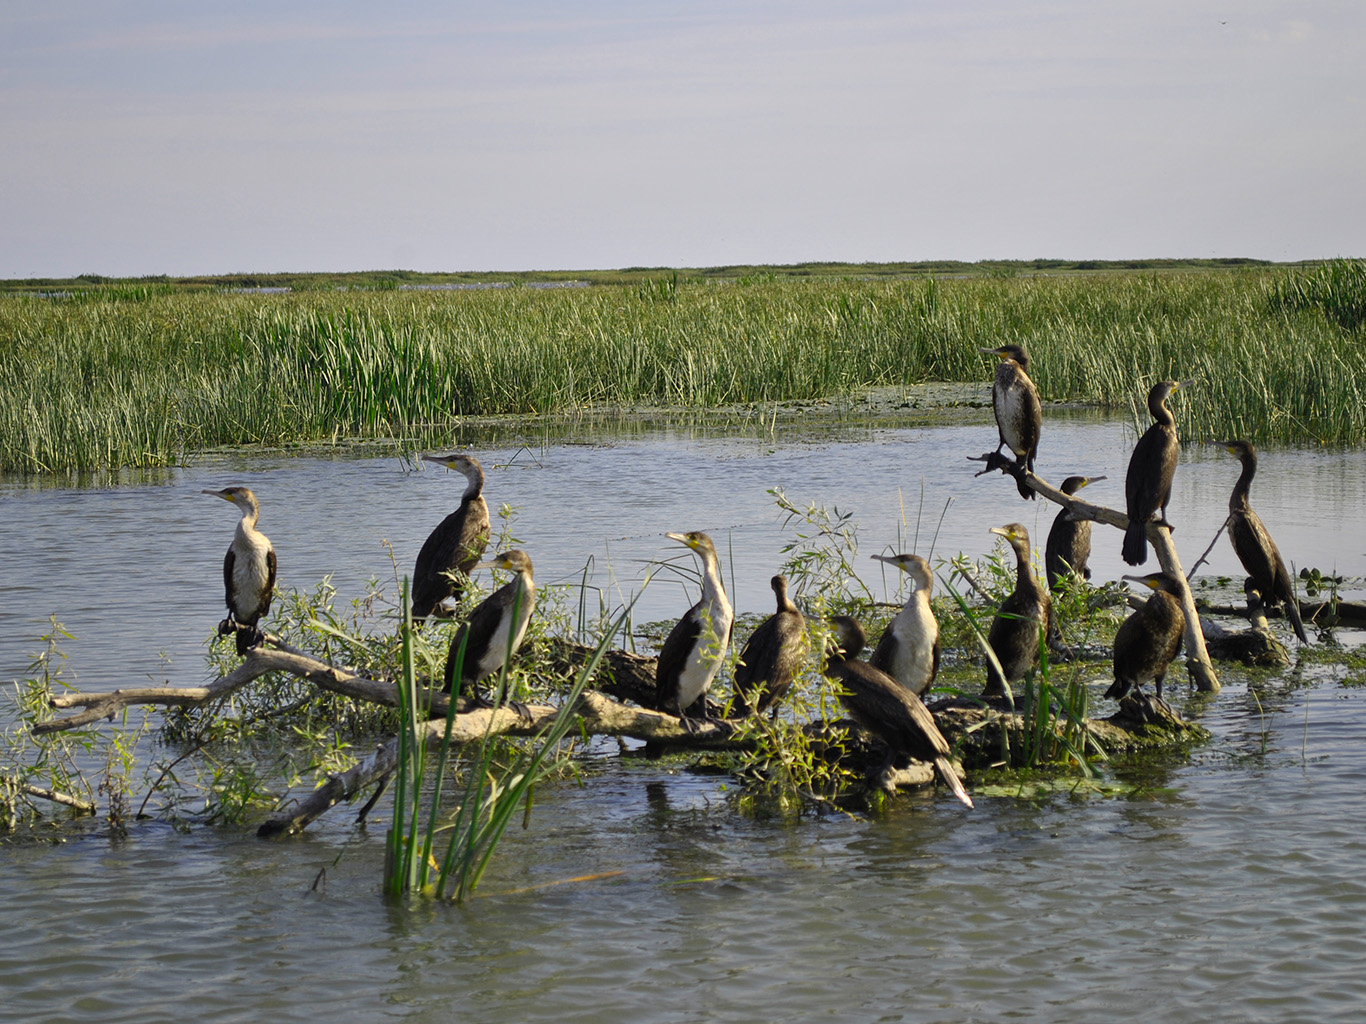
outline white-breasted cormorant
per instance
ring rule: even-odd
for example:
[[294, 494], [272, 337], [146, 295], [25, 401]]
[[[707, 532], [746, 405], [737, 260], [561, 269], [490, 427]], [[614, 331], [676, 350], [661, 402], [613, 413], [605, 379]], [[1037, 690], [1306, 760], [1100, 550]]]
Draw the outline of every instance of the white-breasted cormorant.
[[1017, 579], [1015, 588], [1002, 602], [995, 614], [988, 635], [988, 642], [1003, 672], [1003, 677], [988, 661], [987, 682], [982, 696], [989, 698], [1005, 697], [1009, 686], [1022, 679], [1035, 664], [1039, 647], [1040, 629], [1049, 630], [1052, 611], [1050, 596], [1033, 572], [1030, 560], [1030, 542], [1027, 530], [1022, 524], [1014, 523], [1001, 527], [990, 528], [990, 532], [1004, 537], [1013, 549], [1017, 562]]
[[807, 642], [804, 616], [788, 596], [788, 583], [784, 576], [775, 574], [770, 581], [778, 605], [775, 613], [760, 624], [750, 636], [735, 667], [734, 673], [736, 710], [743, 715], [759, 714], [771, 708], [776, 715], [776, 704], [790, 688], [794, 675], [806, 656]]
[[1174, 391], [1189, 385], [1184, 381], [1161, 381], [1154, 385], [1148, 394], [1147, 405], [1155, 421], [1144, 433], [1133, 450], [1126, 475], [1126, 513], [1129, 521], [1122, 547], [1123, 560], [1131, 566], [1146, 563], [1148, 550], [1146, 528], [1154, 514], [1158, 514], [1157, 524], [1170, 528], [1166, 513], [1179, 453], [1179, 442], [1174, 418], [1165, 402]]
[[1142, 701], [1141, 685], [1152, 679], [1157, 700], [1161, 702], [1162, 684], [1169, 666], [1180, 650], [1185, 627], [1185, 616], [1180, 602], [1181, 589], [1178, 580], [1164, 572], [1156, 572], [1143, 576], [1126, 575], [1122, 578], [1148, 587], [1154, 591], [1142, 608], [1136, 611], [1121, 624], [1115, 636], [1113, 652], [1114, 681], [1106, 692], [1105, 697], [1123, 700], [1130, 695]]
[[[704, 532], [666, 533], [667, 537], [685, 545], [698, 555], [702, 563], [702, 596], [673, 628], [666, 639], [659, 655], [656, 672], [656, 706], [659, 710], [677, 714], [688, 729], [693, 728], [687, 713], [705, 696], [724, 660], [729, 644], [734, 613], [722, 585], [717, 556], [712, 540]], [[704, 703], [701, 708], [701, 717], [707, 718]]]
[[204, 489], [203, 493], [219, 497], [234, 504], [241, 512], [241, 518], [224, 559], [223, 570], [228, 617], [219, 627], [219, 634], [235, 633], [237, 653], [242, 655], [262, 642], [263, 636], [256, 624], [269, 610], [276, 578], [277, 564], [276, 555], [270, 540], [256, 528], [259, 517], [259, 504], [253, 492], [246, 487], [234, 486], [220, 490]]
[[998, 428], [999, 441], [997, 453], [1004, 445], [1016, 456], [1015, 478], [1020, 496], [1033, 500], [1035, 493], [1024, 481], [1024, 473], [1033, 471], [1042, 425], [1041, 403], [1036, 386], [1028, 374], [1029, 358], [1022, 346], [1008, 344], [993, 348], [982, 348], [982, 352], [997, 356], [1000, 361], [996, 370], [992, 392], [993, 409]]
[[1282, 605], [1296, 635], [1301, 642], [1309, 642], [1300, 615], [1294, 586], [1277, 546], [1257, 514], [1250, 506], [1248, 498], [1251, 483], [1257, 471], [1257, 457], [1255, 447], [1245, 440], [1215, 442], [1240, 459], [1242, 470], [1229, 499], [1230, 518], [1229, 532], [1235, 551], [1267, 606]]
[[909, 578], [911, 590], [903, 607], [887, 626], [869, 661], [871, 665], [886, 673], [911, 692], [921, 696], [932, 684], [939, 668], [941, 652], [938, 623], [930, 604], [933, 585], [933, 574], [927, 561], [918, 555], [902, 553], [892, 556], [872, 555], [875, 559], [897, 568]]
[[478, 460], [469, 455], [456, 453], [448, 455], [424, 455], [422, 460], [445, 466], [462, 474], [467, 482], [459, 507], [445, 518], [429, 535], [418, 554], [411, 585], [413, 622], [417, 624], [438, 611], [443, 600], [460, 597], [467, 585], [450, 577], [452, 572], [467, 576], [482, 557], [489, 538], [490, 526], [488, 507], [482, 495], [484, 473]]
[[[476, 607], [465, 624], [461, 626], [450, 646], [445, 671], [444, 690], [460, 696], [467, 682], [476, 687], [475, 699], [483, 703], [484, 699], [476, 690], [480, 682], [500, 670], [522, 643], [535, 605], [535, 589], [532, 562], [525, 552], [516, 549], [498, 554], [489, 561], [475, 564], [472, 569], [486, 568], [510, 570], [515, 574], [513, 580], [498, 589]], [[458, 688], [454, 686], [456, 663], [462, 641], [465, 646]]]
[[[1091, 572], [1087, 563], [1091, 549], [1091, 520], [1072, 518], [1072, 513], [1064, 507], [1059, 511], [1050, 528], [1045, 549], [1045, 575], [1050, 592], [1055, 589], [1059, 578], [1070, 572], [1083, 579], [1090, 580]], [[1060, 488], [1063, 493], [1070, 496], [1091, 483], [1107, 479], [1104, 475], [1096, 477], [1072, 476], [1065, 479]]]
[[948, 758], [950, 748], [933, 717], [920, 698], [895, 681], [890, 675], [857, 658], [867, 639], [862, 627], [852, 616], [840, 615], [829, 620], [834, 631], [834, 647], [826, 656], [823, 673], [841, 686], [840, 700], [855, 721], [883, 742], [889, 750], [888, 767], [902, 756], [933, 764], [938, 774], [959, 800], [969, 807], [974, 806]]

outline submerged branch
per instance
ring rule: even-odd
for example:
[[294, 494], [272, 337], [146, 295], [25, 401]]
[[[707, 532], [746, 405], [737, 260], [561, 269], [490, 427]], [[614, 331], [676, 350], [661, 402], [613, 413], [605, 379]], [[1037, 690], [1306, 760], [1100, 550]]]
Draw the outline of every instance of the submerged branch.
[[0, 776], [0, 786], [12, 787], [16, 791], [32, 798], [40, 799], [70, 807], [84, 814], [92, 815], [96, 813], [97, 807], [91, 802], [60, 791], [37, 786], [16, 780], [7, 776]]

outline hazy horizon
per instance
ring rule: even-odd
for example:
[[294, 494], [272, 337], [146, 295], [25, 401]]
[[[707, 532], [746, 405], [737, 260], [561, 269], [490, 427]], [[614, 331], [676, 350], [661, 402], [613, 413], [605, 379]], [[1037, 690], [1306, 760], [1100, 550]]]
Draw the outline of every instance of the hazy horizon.
[[1366, 60], [1366, 4], [1269, 2], [963, 3], [698, 3], [676, 11], [594, 0], [572, 9], [539, 0], [488, 10], [470, 4], [242, 3], [218, 10], [159, 1], [134, 4], [9, 5], [0, 15], [0, 177], [7, 206], [0, 231], [0, 278], [349, 272], [391, 268], [429, 273], [1013, 259], [1264, 259], [1278, 262], [1366, 255], [1366, 131]]

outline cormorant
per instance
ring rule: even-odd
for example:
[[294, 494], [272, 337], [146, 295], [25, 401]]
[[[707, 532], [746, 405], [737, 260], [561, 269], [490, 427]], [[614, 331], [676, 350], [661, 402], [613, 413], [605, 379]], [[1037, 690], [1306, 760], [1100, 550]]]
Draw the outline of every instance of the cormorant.
[[253, 492], [245, 487], [234, 486], [220, 490], [204, 489], [203, 493], [214, 495], [234, 504], [242, 513], [234, 537], [225, 555], [223, 569], [228, 617], [219, 626], [219, 634], [235, 633], [237, 653], [241, 655], [262, 642], [264, 638], [256, 623], [269, 611], [277, 569], [276, 555], [270, 540], [256, 529], [259, 516], [259, 504]]
[[788, 596], [788, 583], [783, 575], [774, 575], [770, 584], [776, 598], [777, 611], [754, 630], [744, 648], [734, 670], [736, 707], [742, 715], [759, 714], [771, 708], [776, 715], [776, 705], [789, 689], [795, 673], [805, 657], [807, 645], [804, 616]]
[[1215, 442], [1239, 458], [1243, 469], [1229, 499], [1229, 534], [1239, 559], [1252, 579], [1264, 602], [1269, 606], [1282, 605], [1296, 635], [1301, 642], [1309, 642], [1300, 615], [1294, 586], [1277, 546], [1257, 514], [1250, 506], [1248, 499], [1250, 485], [1257, 471], [1257, 455], [1253, 444], [1240, 440]]
[[981, 348], [982, 352], [995, 355], [1000, 359], [995, 375], [992, 392], [993, 408], [999, 435], [998, 454], [1002, 446], [1009, 448], [1016, 458], [1015, 478], [1020, 496], [1033, 500], [1035, 492], [1024, 482], [1024, 473], [1033, 471], [1042, 424], [1041, 404], [1036, 386], [1028, 374], [1029, 358], [1022, 346], [1009, 344], [993, 348]]
[[1017, 581], [1014, 591], [1003, 600], [994, 617], [988, 635], [988, 641], [1004, 673], [1004, 677], [988, 662], [986, 687], [983, 692], [984, 698], [1005, 697], [1011, 684], [1019, 681], [1034, 666], [1038, 653], [1040, 629], [1048, 630], [1051, 618], [1051, 601], [1048, 593], [1035, 576], [1030, 563], [1030, 540], [1026, 529], [1022, 524], [1013, 523], [1003, 527], [990, 528], [990, 532], [1004, 537], [1015, 552], [1017, 563]]
[[[658, 659], [656, 673], [656, 706], [658, 710], [676, 713], [688, 729], [693, 728], [687, 712], [705, 696], [723, 662], [728, 648], [733, 620], [733, 611], [722, 585], [717, 557], [712, 540], [703, 532], [690, 532], [686, 534], [666, 533], [667, 537], [683, 544], [695, 552], [702, 561], [702, 597], [677, 623], [666, 638]], [[701, 717], [708, 717], [702, 704]]]
[[1146, 527], [1156, 512], [1158, 525], [1170, 527], [1165, 517], [1179, 452], [1179, 444], [1174, 418], [1166, 404], [1167, 398], [1175, 391], [1190, 384], [1184, 381], [1160, 381], [1149, 392], [1147, 403], [1155, 422], [1142, 435], [1132, 453], [1126, 476], [1126, 510], [1129, 521], [1122, 547], [1123, 560], [1129, 565], [1140, 565], [1146, 562], [1148, 545]]
[[430, 534], [419, 552], [411, 584], [413, 621], [417, 625], [438, 610], [438, 606], [446, 599], [461, 597], [467, 584], [450, 578], [453, 571], [467, 577], [483, 555], [489, 536], [490, 524], [488, 508], [482, 493], [484, 474], [479, 461], [470, 455], [455, 453], [448, 455], [423, 455], [423, 461], [437, 463], [462, 474], [467, 482], [459, 507], [445, 518]]
[[874, 667], [886, 673], [912, 693], [920, 696], [931, 686], [937, 674], [941, 653], [938, 624], [930, 604], [934, 577], [927, 561], [918, 555], [904, 553], [891, 556], [873, 555], [872, 557], [905, 572], [910, 582], [911, 590], [903, 607], [887, 626], [869, 662]]
[[835, 632], [835, 648], [828, 653], [823, 670], [826, 676], [841, 685], [840, 700], [856, 722], [883, 742], [889, 750], [887, 766], [891, 765], [900, 757], [908, 757], [933, 764], [937, 772], [959, 800], [971, 808], [973, 804], [947, 757], [950, 747], [924, 703], [885, 672], [857, 659], [865, 644], [865, 632], [853, 617], [841, 615], [829, 620]]
[[[476, 607], [468, 620], [460, 629], [450, 645], [444, 679], [444, 690], [459, 696], [467, 682], [476, 687], [475, 700], [486, 704], [486, 700], [476, 692], [479, 682], [499, 671], [521, 644], [535, 605], [535, 591], [532, 562], [524, 551], [512, 550], [497, 555], [489, 561], [475, 564], [472, 569], [489, 568], [510, 570], [515, 573], [513, 580], [498, 589]], [[465, 644], [459, 687], [454, 687], [456, 663], [462, 640]]]
[[1106, 692], [1105, 697], [1123, 700], [1131, 695], [1141, 700], [1143, 682], [1154, 681], [1156, 697], [1160, 703], [1164, 677], [1171, 662], [1180, 650], [1185, 626], [1185, 618], [1180, 601], [1181, 589], [1178, 580], [1164, 572], [1156, 572], [1143, 576], [1126, 575], [1122, 578], [1139, 583], [1155, 591], [1142, 608], [1128, 617], [1117, 630], [1113, 651], [1114, 681]]
[[[1072, 519], [1072, 513], [1063, 507], [1054, 519], [1047, 539], [1045, 553], [1045, 571], [1049, 591], [1055, 590], [1059, 578], [1070, 572], [1084, 579], [1090, 579], [1091, 572], [1087, 564], [1091, 548], [1091, 521]], [[1061, 485], [1062, 492], [1070, 496], [1091, 483], [1107, 479], [1104, 475], [1092, 478], [1081, 476], [1069, 476]]]

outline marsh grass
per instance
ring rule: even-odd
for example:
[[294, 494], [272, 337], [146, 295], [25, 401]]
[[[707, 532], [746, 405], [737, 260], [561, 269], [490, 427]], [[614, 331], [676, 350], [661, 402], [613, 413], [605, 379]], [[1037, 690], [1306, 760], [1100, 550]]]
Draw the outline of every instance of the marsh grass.
[[929, 380], [986, 382], [991, 368], [976, 349], [1011, 340], [1030, 348], [1033, 374], [1045, 399], [1126, 408], [1161, 377], [1199, 378], [1206, 385], [1184, 396], [1178, 418], [1184, 434], [1357, 444], [1366, 434], [1366, 352], [1317, 308], [1285, 300], [1298, 271], [1262, 269], [1095, 277], [980, 277], [972, 279], [682, 281], [675, 276], [631, 288], [505, 289], [445, 292], [308, 292], [279, 295], [170, 291], [155, 285], [50, 298], [23, 295], [0, 298], [0, 470], [39, 473], [175, 464], [191, 453], [221, 446], [302, 444], [353, 438], [447, 439], [464, 417], [646, 406], [701, 408], [819, 398]]

